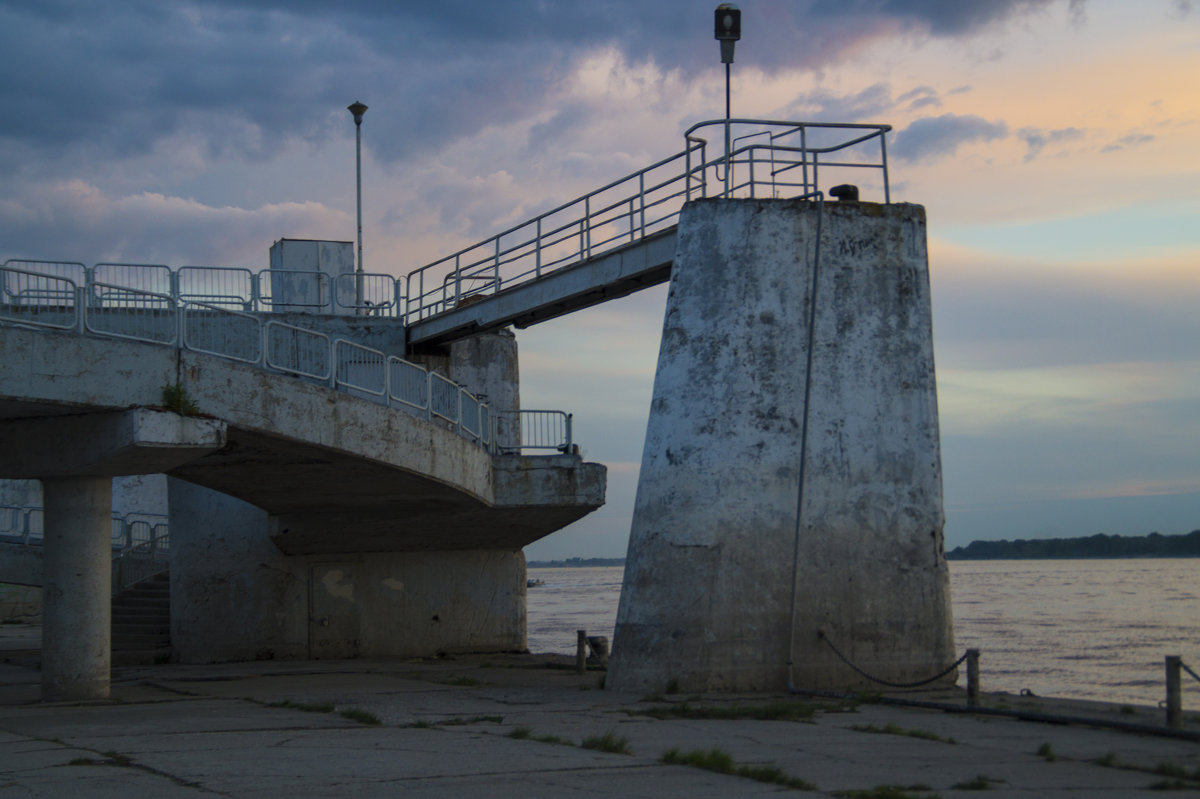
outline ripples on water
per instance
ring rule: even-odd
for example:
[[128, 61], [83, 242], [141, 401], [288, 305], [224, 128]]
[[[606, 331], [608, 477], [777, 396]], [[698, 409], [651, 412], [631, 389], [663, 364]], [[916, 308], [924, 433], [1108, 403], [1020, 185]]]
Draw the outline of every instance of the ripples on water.
[[[1200, 673], [1200, 559], [1129, 559], [1125, 560], [951, 561], [951, 585], [957, 650], [980, 648], [982, 689], [1016, 693], [1023, 689], [1042, 695], [1153, 705], [1164, 698], [1164, 656], [1178, 654], [1194, 670]], [[619, 567], [529, 569], [530, 578], [545, 581], [528, 592], [528, 636], [531, 651], [573, 654], [578, 629], [612, 638], [623, 570]], [[1200, 709], [1200, 683], [1184, 673], [1184, 707]]]

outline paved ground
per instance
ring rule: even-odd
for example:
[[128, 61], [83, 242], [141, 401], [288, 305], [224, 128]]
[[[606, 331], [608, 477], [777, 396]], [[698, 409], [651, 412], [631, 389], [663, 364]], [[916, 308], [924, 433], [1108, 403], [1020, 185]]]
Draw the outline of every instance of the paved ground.
[[[1196, 742], [1075, 725], [1051, 724], [867, 703], [850, 706], [829, 700], [777, 697], [644, 697], [603, 691], [597, 671], [580, 676], [552, 656], [499, 656], [423, 661], [266, 662], [204, 666], [171, 665], [115, 669], [112, 702], [81, 704], [41, 704], [33, 655], [8, 651], [0, 661], [0, 797], [328, 797], [649, 797], [834, 796], [884, 785], [928, 787], [868, 796], [977, 796], [967, 785], [982, 776], [994, 797], [1123, 797], [1163, 795], [1149, 787], [1165, 780], [1155, 769], [1190, 775], [1175, 786], [1200, 793], [1200, 744]], [[813, 786], [807, 790], [658, 761], [665, 750], [708, 750], [717, 747], [741, 766], [772, 766]], [[819, 709], [809, 721], [745, 719], [654, 718], [638, 713], [665, 706], [740, 708], [752, 715], [769, 701], [780, 700], [815, 703]], [[1128, 722], [1159, 723], [1161, 711], [990, 695], [988, 702]], [[625, 755], [580, 747], [584, 739], [609, 734], [628, 743]], [[1200, 733], [1200, 715], [1188, 713], [1187, 729]], [[922, 696], [961, 704], [961, 695]]]

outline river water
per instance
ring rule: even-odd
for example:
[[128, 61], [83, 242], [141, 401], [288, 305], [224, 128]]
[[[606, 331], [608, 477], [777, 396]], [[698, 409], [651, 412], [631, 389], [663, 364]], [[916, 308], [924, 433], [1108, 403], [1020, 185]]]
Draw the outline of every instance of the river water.
[[[1180, 655], [1191, 669], [1200, 673], [1200, 559], [951, 561], [950, 570], [957, 653], [971, 647], [981, 650], [981, 686], [984, 691], [1030, 691], [1039, 695], [1153, 705], [1164, 699], [1164, 655]], [[617, 567], [529, 569], [529, 578], [544, 581], [528, 591], [528, 636], [530, 651], [573, 654], [578, 628], [612, 639], [623, 568]], [[1200, 683], [1184, 673], [1184, 708], [1200, 710]]]

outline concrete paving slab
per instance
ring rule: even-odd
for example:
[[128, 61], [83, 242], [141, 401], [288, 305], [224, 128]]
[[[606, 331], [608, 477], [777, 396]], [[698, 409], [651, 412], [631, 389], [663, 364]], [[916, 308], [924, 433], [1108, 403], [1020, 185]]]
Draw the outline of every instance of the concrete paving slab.
[[[1185, 786], [1200, 792], [1200, 746], [1191, 741], [1065, 724], [1049, 724], [867, 703], [847, 709], [844, 702], [811, 700], [821, 709], [809, 722], [740, 719], [655, 718], [630, 712], [685, 700], [679, 697], [647, 697], [596, 690], [597, 674], [578, 675], [538, 656], [461, 659], [453, 661], [361, 661], [134, 667], [116, 671], [112, 701], [83, 704], [2, 703], [9, 690], [27, 684], [36, 671], [0, 667], [0, 794], [7, 796], [192, 796], [218, 794], [234, 798], [339, 796], [474, 797], [720, 797], [776, 794], [828, 797], [882, 785], [927, 785], [942, 798], [978, 796], [977, 791], [954, 787], [985, 774], [994, 797], [1161, 796], [1148, 787], [1164, 777], [1149, 772], [1165, 762], [1189, 777]], [[740, 777], [658, 762], [665, 749], [708, 750], [716, 747], [740, 764], [773, 766], [816, 785], [817, 791], [797, 791]], [[745, 708], [783, 697], [689, 697], [689, 704]], [[580, 748], [583, 738], [608, 733], [626, 741], [630, 755]], [[268, 705], [282, 701], [334, 705], [331, 713]], [[339, 714], [350, 707], [378, 716], [380, 725], [366, 724]], [[1037, 754], [1042, 743], [1052, 747], [1054, 761]], [[1142, 771], [1097, 765], [1099, 758]], [[916, 737], [925, 733], [954, 739], [955, 743]], [[68, 765], [84, 757], [104, 765]], [[524, 739], [511, 737], [522, 726], [530, 732]], [[536, 740], [551, 735], [572, 745]], [[1065, 707], [1041, 700], [1052, 711]]]

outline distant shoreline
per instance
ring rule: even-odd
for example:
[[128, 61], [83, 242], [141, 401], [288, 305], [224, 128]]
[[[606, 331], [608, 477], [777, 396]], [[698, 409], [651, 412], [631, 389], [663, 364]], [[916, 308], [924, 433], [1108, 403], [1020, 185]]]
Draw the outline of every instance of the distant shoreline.
[[528, 561], [527, 568], [566, 568], [589, 567], [619, 567], [625, 565], [625, 558], [571, 558], [564, 560], [540, 561]]
[[[1039, 560], [1157, 558], [1200, 558], [1200, 529], [1187, 534], [1171, 535], [1152, 533], [1145, 536], [1126, 536], [1099, 534], [1088, 537], [986, 541], [974, 541], [965, 547], [958, 547], [946, 552], [946, 560]], [[575, 557], [562, 560], [536, 560], [527, 562], [528, 568], [557, 568], [624, 567], [626, 558], [581, 558]]]
[[1127, 536], [1099, 534], [1087, 537], [1024, 540], [974, 541], [967, 546], [955, 548], [946, 553], [947, 560], [1021, 560], [1151, 558], [1185, 558], [1200, 557], [1200, 529], [1185, 535], [1162, 535], [1155, 532], [1145, 536]]

